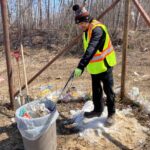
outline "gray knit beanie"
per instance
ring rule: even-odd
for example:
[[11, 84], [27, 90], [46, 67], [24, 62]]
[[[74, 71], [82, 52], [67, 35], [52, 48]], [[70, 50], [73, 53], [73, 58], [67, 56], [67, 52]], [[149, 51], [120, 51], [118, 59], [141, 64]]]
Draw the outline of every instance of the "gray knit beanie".
[[75, 4], [72, 8], [74, 12], [75, 10], [75, 23], [78, 24], [81, 22], [90, 22], [92, 18], [91, 17], [89, 13], [86, 9], [85, 7], [81, 7], [77, 4]]

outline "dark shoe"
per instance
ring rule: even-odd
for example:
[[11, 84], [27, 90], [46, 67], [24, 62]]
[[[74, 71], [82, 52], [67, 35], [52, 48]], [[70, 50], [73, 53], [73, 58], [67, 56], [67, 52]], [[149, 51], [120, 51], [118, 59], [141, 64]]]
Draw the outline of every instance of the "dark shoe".
[[104, 127], [109, 127], [113, 125], [115, 122], [115, 114], [111, 115], [108, 116], [106, 121], [104, 125], [106, 126]]
[[88, 118], [99, 117], [100, 117], [102, 113], [100, 112], [90, 111], [92, 112], [86, 112], [84, 113], [84, 117]]

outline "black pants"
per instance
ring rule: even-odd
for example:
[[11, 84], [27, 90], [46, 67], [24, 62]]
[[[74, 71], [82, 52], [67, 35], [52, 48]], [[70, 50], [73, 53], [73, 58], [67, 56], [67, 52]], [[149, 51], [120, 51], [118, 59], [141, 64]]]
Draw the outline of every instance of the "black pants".
[[[108, 110], [108, 115], [111, 115], [115, 113], [115, 95], [113, 91], [113, 81], [112, 68], [109, 68], [106, 72], [95, 75], [91, 75], [92, 79], [92, 85], [93, 99], [94, 107], [94, 111], [99, 112], [103, 112], [104, 108], [103, 89], [107, 97], [106, 103]], [[103, 88], [102, 86], [103, 83]]]

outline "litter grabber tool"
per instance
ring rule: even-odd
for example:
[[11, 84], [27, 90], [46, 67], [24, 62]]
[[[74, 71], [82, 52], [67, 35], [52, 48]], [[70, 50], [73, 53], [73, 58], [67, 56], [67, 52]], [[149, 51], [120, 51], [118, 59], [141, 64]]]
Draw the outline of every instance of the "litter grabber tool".
[[[61, 91], [58, 97], [57, 102], [58, 104], [59, 99], [60, 101], [61, 102], [63, 101], [61, 100], [60, 99], [62, 95], [63, 93], [66, 89], [69, 83], [70, 82], [71, 82], [70, 87], [72, 84], [71, 80], [72, 81], [73, 81], [74, 75], [74, 71], [73, 71], [70, 76], [65, 85]], [[59, 112], [59, 114], [62, 118], [67, 119], [62, 113], [63, 112]]]
[[[70, 76], [65, 85], [61, 91], [58, 97], [58, 101], [67, 87], [69, 83], [69, 82], [73, 81], [74, 75], [74, 71], [73, 71]], [[71, 84], [70, 87], [72, 84], [71, 82]]]

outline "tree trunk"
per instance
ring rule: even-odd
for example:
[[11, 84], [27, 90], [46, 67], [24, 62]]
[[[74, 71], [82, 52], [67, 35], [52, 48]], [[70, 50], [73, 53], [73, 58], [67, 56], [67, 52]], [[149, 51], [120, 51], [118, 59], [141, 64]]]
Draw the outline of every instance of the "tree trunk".
[[39, 24], [39, 28], [42, 29], [42, 7], [41, 0], [38, 0], [38, 12]]
[[50, 24], [50, 0], [48, 0], [47, 13], [48, 26], [49, 28]]
[[137, 12], [135, 17], [134, 30], [136, 31], [138, 26], [140, 17], [140, 13], [138, 12]]

